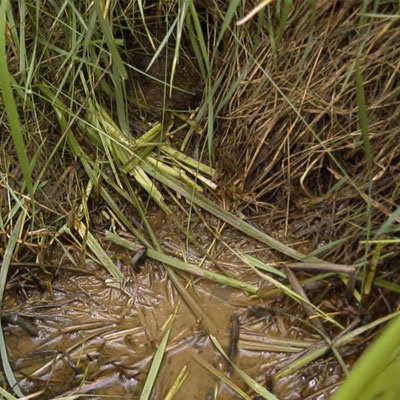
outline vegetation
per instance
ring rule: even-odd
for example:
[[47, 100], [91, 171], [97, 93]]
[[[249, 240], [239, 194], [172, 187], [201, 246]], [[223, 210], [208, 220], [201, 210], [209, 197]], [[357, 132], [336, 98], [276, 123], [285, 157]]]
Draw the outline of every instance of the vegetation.
[[[290, 300], [290, 317], [310, 331], [307, 339], [280, 338], [275, 342], [237, 340], [250, 350], [293, 354], [271, 372], [272, 383], [332, 357], [341, 369], [341, 378], [321, 392], [336, 399], [397, 399], [400, 393], [395, 377], [399, 367], [399, 276], [397, 272], [400, 212], [399, 160], [400, 156], [399, 117], [400, 4], [397, 0], [329, 1], [234, 1], [112, 1], [36, 2], [0, 0], [0, 116], [2, 125], [0, 163], [0, 248], [3, 253], [0, 276], [0, 299], [3, 317], [10, 316], [6, 296], [39, 288], [53, 295], [52, 286], [65, 264], [56, 265], [50, 254], [57, 251], [77, 270], [89, 274], [87, 259], [108, 272], [112, 286], [121, 288], [127, 278], [113, 254], [113, 246], [134, 253], [145, 249], [147, 258], [155, 261], [179, 295], [174, 310], [165, 323], [139, 399], [160, 398], [154, 387], [181, 302], [187, 305], [214, 346], [245, 385], [246, 390], [197, 354], [195, 360], [242, 398], [279, 399], [265, 380], [259, 382], [247, 373], [221, 343], [221, 334], [190, 288], [196, 277], [246, 293], [250, 299], [265, 302]], [[59, 355], [26, 377], [10, 363], [5, 336], [0, 328], [0, 349], [3, 373], [0, 394], [8, 399], [24, 396], [21, 381], [34, 381], [41, 372], [65, 355]], [[155, 204], [186, 243], [179, 257], [168, 255], [162, 239], [149, 218]], [[217, 244], [228, 249], [257, 279], [248, 282], [218, 259]], [[222, 237], [228, 226], [259, 245], [240, 250]], [[76, 392], [64, 393], [66, 399], [79, 398], [79, 390], [96, 391], [95, 378], [84, 373]], [[199, 218], [213, 239], [207, 247], [191, 227], [193, 218]], [[161, 395], [172, 400], [188, 375], [184, 365], [172, 386]], [[82, 354], [70, 356], [85, 340], [62, 351], [79, 364]], [[11, 276], [21, 282], [29, 275], [28, 289], [10, 284]], [[46, 396], [47, 383], [29, 388], [40, 396]], [[191, 248], [202, 254], [198, 263], [189, 259]], [[359, 359], [351, 370], [354, 355]]]

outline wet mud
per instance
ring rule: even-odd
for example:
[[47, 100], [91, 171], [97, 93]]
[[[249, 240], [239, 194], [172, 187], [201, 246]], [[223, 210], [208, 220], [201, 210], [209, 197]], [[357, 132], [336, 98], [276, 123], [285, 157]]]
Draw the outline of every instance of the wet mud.
[[[123, 281], [115, 281], [100, 266], [89, 260], [81, 266], [72, 264], [61, 252], [57, 255], [57, 274], [53, 274], [47, 290], [43, 289], [46, 274], [37, 270], [26, 273], [27, 267], [19, 267], [13, 271], [8, 287], [3, 314], [17, 315], [33, 327], [31, 331], [14, 319], [2, 319], [9, 359], [24, 394], [43, 391], [38, 398], [45, 399], [76, 393], [90, 393], [89, 399], [99, 399], [101, 395], [130, 399], [139, 398], [154, 354], [166, 330], [172, 314], [177, 310], [162, 364], [152, 392], [151, 399], [163, 399], [184, 367], [187, 376], [173, 399], [212, 399], [216, 393], [219, 400], [242, 398], [203, 366], [208, 365], [227, 376], [252, 398], [257, 398], [217, 350], [195, 316], [178, 294], [161, 265], [148, 259], [141, 261], [133, 268], [130, 262], [135, 255], [120, 248], [110, 247], [109, 253], [126, 277]], [[341, 371], [335, 360], [328, 358], [286, 378], [273, 382], [271, 377], [294, 353], [268, 351], [269, 340], [283, 338], [294, 339], [314, 343], [317, 337], [299, 320], [305, 316], [301, 308], [281, 295], [274, 298], [261, 299], [238, 290], [179, 272], [189, 292], [214, 325], [217, 339], [236, 364], [253, 379], [272, 390], [279, 399], [292, 400], [309, 398], [327, 399], [341, 377]], [[259, 258], [271, 257], [267, 251], [230, 229], [221, 229], [221, 238], [215, 245], [213, 253], [219, 262], [219, 268], [205, 262], [204, 268], [217, 270], [222, 267], [227, 275], [258, 286], [265, 285], [256, 274], [231, 251], [255, 251]], [[185, 250], [185, 239], [176, 233], [176, 228], [159, 211], [155, 211], [149, 221], [158, 232], [165, 253], [199, 264], [203, 256], [197, 249]], [[209, 249], [214, 240], [199, 219], [193, 216], [192, 224], [200, 241]], [[35, 274], [41, 279], [42, 285], [35, 285], [26, 278]]]

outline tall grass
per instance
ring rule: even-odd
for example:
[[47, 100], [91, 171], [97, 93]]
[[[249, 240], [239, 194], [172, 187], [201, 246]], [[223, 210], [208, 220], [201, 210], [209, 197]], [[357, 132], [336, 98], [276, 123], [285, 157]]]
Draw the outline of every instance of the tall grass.
[[[247, 2], [236, 0], [229, 2], [214, 1], [206, 5], [194, 1], [150, 2], [97, 1], [15, 3], [3, 0], [0, 5], [0, 76], [2, 122], [12, 137], [13, 147], [2, 137], [3, 144], [14, 151], [1, 155], [12, 168], [1, 167], [1, 186], [6, 188], [8, 200], [0, 205], [8, 211], [0, 218], [6, 244], [0, 277], [0, 301], [4, 290], [9, 265], [24, 230], [23, 218], [31, 219], [31, 231], [39, 230], [53, 239], [65, 234], [85, 256], [94, 259], [117, 280], [124, 277], [104, 249], [108, 241], [130, 248], [146, 247], [148, 256], [163, 264], [171, 281], [222, 354], [214, 324], [186, 288], [175, 269], [262, 297], [272, 293], [261, 293], [255, 285], [165, 255], [146, 217], [146, 203], [153, 201], [187, 238], [187, 242], [201, 251], [205, 259], [218, 263], [173, 213], [169, 193], [185, 198], [191, 211], [199, 207], [245, 235], [258, 241], [282, 256], [320, 269], [314, 280], [338, 277], [349, 285], [347, 290], [362, 307], [376, 284], [396, 293], [398, 286], [388, 274], [378, 278], [375, 266], [393, 254], [397, 239], [400, 210], [397, 185], [374, 195], [374, 183], [397, 167], [392, 164], [396, 157], [396, 139], [385, 166], [377, 141], [379, 127], [394, 123], [390, 118], [371, 112], [394, 103], [399, 90], [390, 86], [398, 78], [396, 70], [382, 78], [382, 98], [371, 89], [370, 64], [379, 57], [378, 45], [389, 46], [391, 36], [396, 37], [398, 15], [383, 11], [394, 5], [381, 1], [346, 4], [340, 10], [333, 4], [329, 14], [319, 2], [264, 1], [254, 11]], [[344, 367], [338, 348], [397, 315], [393, 313], [344, 334], [346, 328], [305, 296], [302, 285], [283, 283], [265, 274], [274, 274], [283, 279], [289, 275], [246, 254], [238, 254], [262, 279], [275, 285], [274, 294], [283, 293], [315, 311], [323, 321], [337, 327], [343, 333], [333, 338], [314, 325], [322, 344], [275, 373], [276, 380], [332, 351]], [[290, 233], [291, 215], [317, 213], [317, 205], [325, 202], [336, 219], [332, 228], [340, 232], [334, 239], [310, 251], [301, 251], [245, 220], [240, 210], [272, 213], [271, 221], [285, 224], [285, 232]], [[394, 334], [399, 322], [396, 318], [365, 353], [334, 399], [348, 399], [350, 387], [357, 387], [362, 398], [371, 398], [392, 383], [388, 367], [399, 370], [397, 355], [400, 345]], [[203, 87], [202, 99], [192, 110], [167, 110], [166, 102], [177, 89], [177, 67], [188, 58]], [[140, 246], [109, 231], [106, 236], [94, 233], [87, 198], [97, 195], [107, 204], [117, 226], [133, 234]], [[358, 52], [335, 62], [336, 40], [343, 40], [344, 20], [355, 22], [351, 40], [357, 43]], [[85, 182], [59, 192], [66, 198], [56, 202], [57, 191], [52, 189], [55, 170], [58, 184], [64, 183], [70, 163], [85, 173]], [[169, 326], [155, 356], [141, 399], [148, 399], [151, 393], [168, 342]], [[162, 111], [143, 102], [141, 78], [161, 84]], [[17, 397], [22, 395], [7, 358], [4, 338], [0, 334], [0, 348], [5, 374]], [[216, 165], [225, 172], [219, 182], [232, 191], [234, 200], [226, 196], [230, 209], [220, 205], [221, 193], [216, 184]], [[243, 381], [265, 398], [277, 398], [235, 366]], [[164, 57], [171, 60], [162, 80], [149, 74], [151, 70]], [[134, 226], [120, 204], [126, 204], [141, 218], [141, 227]], [[142, 116], [160, 116], [152, 127], [137, 128]], [[136, 66], [134, 57], [147, 56], [150, 61], [143, 70]], [[348, 278], [341, 267], [332, 269], [332, 263], [352, 264]], [[198, 358], [199, 363], [216, 376], [216, 370]], [[389, 398], [400, 389], [395, 385], [384, 394]], [[16, 168], [23, 176], [19, 181], [9, 171]], [[195, 147], [199, 158], [190, 156], [189, 149]], [[306, 204], [293, 213], [295, 202]], [[184, 138], [180, 142], [175, 137], [184, 130]], [[222, 157], [232, 157], [229, 168]], [[322, 31], [317, 19], [327, 22]], [[227, 377], [225, 382], [241, 392]], [[351, 114], [353, 121], [346, 120], [346, 112]], [[362, 285], [350, 284], [351, 277]], [[184, 379], [183, 371], [175, 385]], [[399, 54], [390, 47], [388, 54]], [[350, 254], [357, 246], [357, 255]]]

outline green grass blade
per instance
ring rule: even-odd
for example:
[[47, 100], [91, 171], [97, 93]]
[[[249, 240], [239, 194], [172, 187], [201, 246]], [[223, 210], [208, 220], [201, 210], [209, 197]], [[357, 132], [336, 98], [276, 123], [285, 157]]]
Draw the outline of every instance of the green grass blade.
[[284, 279], [286, 279], [286, 274], [281, 271], [266, 264], [252, 256], [248, 255], [242, 253], [242, 257], [250, 264], [256, 267], [265, 271], [276, 275]]
[[189, 7], [190, 14], [193, 20], [194, 27], [196, 32], [196, 38], [200, 47], [203, 60], [205, 64], [207, 77], [209, 76], [210, 72], [210, 65], [209, 54], [203, 32], [202, 26], [199, 19], [193, 0], [190, 0]]
[[207, 81], [207, 75], [205, 66], [200, 48], [198, 41], [198, 38], [195, 33], [192, 21], [191, 12], [187, 13], [186, 22], [186, 27], [188, 31], [188, 35], [197, 61], [203, 81]]
[[178, 19], [176, 18], [169, 29], [164, 37], [155, 53], [152, 58], [146, 69], [147, 72], [156, 60], [163, 49], [167, 43], [169, 38], [171, 35], [178, 21]]
[[184, 382], [188, 375], [187, 371], [187, 367], [188, 366], [184, 365], [181, 370], [179, 374], [168, 392], [164, 399], [165, 400], [173, 400], [174, 397], [178, 391], [182, 384]]
[[292, 0], [283, 0], [282, 10], [280, 14], [280, 18], [279, 23], [277, 36], [276, 41], [276, 46], [278, 50], [278, 48], [281, 42], [285, 29], [289, 13], [291, 9], [292, 5]]
[[[161, 251], [151, 249], [147, 249], [146, 255], [150, 258], [186, 272], [193, 274], [197, 276], [223, 284], [232, 287], [244, 290], [254, 294], [257, 292], [257, 287], [253, 285], [216, 273], [201, 268], [196, 265], [184, 262], [176, 258], [166, 255]], [[106, 239], [107, 239], [121, 246], [135, 251], [139, 250], [142, 246], [126, 239], [122, 238], [106, 230]]]
[[19, 34], [19, 69], [23, 77], [27, 76], [26, 75], [26, 39], [25, 35], [26, 11], [26, 6], [25, 1], [20, 1], [19, 4], [20, 25]]
[[174, 313], [171, 317], [171, 320], [167, 329], [163, 336], [163, 337], [158, 347], [153, 360], [140, 397], [140, 400], [148, 400], [149, 398], [162, 361], [165, 351], [172, 325], [176, 315], [177, 310], [179, 306], [179, 302]]
[[338, 245], [350, 239], [352, 237], [344, 237], [328, 243], [320, 247], [318, 247], [314, 250], [307, 254], [307, 257], [316, 257], [320, 254], [322, 254], [326, 253], [329, 249], [333, 248]]
[[400, 14], [387, 14], [369, 13], [364, 13], [359, 15], [372, 18], [376, 18], [393, 19], [400, 19]]
[[269, 36], [269, 41], [274, 59], [274, 65], [276, 68], [277, 64], [276, 55], [277, 51], [276, 40], [274, 34], [273, 23], [271, 13], [271, 11], [268, 7], [267, 12], [267, 28]]
[[17, 400], [17, 398], [13, 396], [13, 395], [9, 393], [0, 386], [0, 396], [4, 396], [1, 398], [3, 398], [7, 400]]
[[[125, 133], [129, 132], [129, 125], [127, 108], [126, 93], [126, 89], [125, 82], [121, 79], [119, 79], [118, 74], [114, 73], [112, 77], [113, 79], [115, 92], [114, 93], [116, 101], [116, 105], [119, 124], [121, 128], [121, 130]], [[116, 69], [113, 65], [113, 71]]]
[[[304, 366], [317, 359], [326, 353], [330, 348], [329, 344], [325, 344], [324, 342], [321, 342], [321, 346], [317, 347], [312, 352], [308, 353], [297, 359], [277, 372], [273, 377], [274, 381], [282, 378], [288, 376]], [[352, 331], [339, 337], [339, 338], [333, 341], [333, 345], [337, 348], [346, 344], [350, 343], [357, 337], [361, 335], [367, 331], [379, 325], [397, 317], [400, 315], [400, 312], [394, 312], [396, 313], [389, 314], [383, 317], [377, 319], [370, 323], [355, 329]], [[359, 397], [353, 397], [355, 399]]]
[[376, 232], [374, 236], [374, 239], [376, 239], [381, 235], [389, 230], [390, 227], [400, 215], [400, 205], [390, 216], [379, 228]]
[[214, 96], [210, 95], [207, 100], [208, 104], [208, 108], [207, 127], [207, 132], [208, 150], [211, 160], [214, 158], [213, 146], [214, 126], [214, 110], [213, 97]]
[[8, 69], [6, 47], [6, 13], [9, 2], [8, 0], [2, 0], [0, 7], [0, 85], [5, 109], [8, 119], [12, 136], [16, 150], [19, 163], [30, 198], [33, 198], [33, 188], [28, 159], [26, 153], [22, 129], [15, 101], [12, 93], [10, 73]]
[[[400, 317], [398, 317], [390, 323], [379, 337], [379, 338], [372, 343], [353, 367], [349, 376], [340, 387], [333, 397], [333, 400], [347, 400], [360, 399], [367, 400], [375, 398], [377, 394], [370, 390], [370, 382], [376, 379], [383, 370], [384, 373], [384, 368], [390, 368], [389, 362], [395, 357], [397, 357], [396, 365], [398, 370], [399, 363], [398, 359], [400, 352]], [[392, 372], [384, 376], [387, 390], [395, 384], [397, 376], [392, 369]], [[400, 398], [400, 393], [398, 390], [395, 398]], [[396, 389], [399, 390], [399, 384]]]
[[236, 10], [236, 9], [241, 2], [240, 0], [231, 0], [229, 3], [228, 9], [226, 13], [219, 33], [216, 46], [218, 46], [222, 39], [226, 30], [232, 19]]
[[398, 400], [400, 397], [400, 380], [393, 381], [393, 376], [400, 376], [400, 358], [398, 357], [392, 362], [368, 384], [368, 388], [365, 389], [366, 393], [375, 395], [374, 399], [378, 398], [377, 396], [381, 395], [380, 400]]
[[10, 34], [10, 38], [12, 38], [13, 44], [15, 47], [17, 54], [21, 53], [20, 52], [20, 42], [19, 38], [17, 34], [17, 29], [14, 17], [12, 8], [11, 7], [7, 7], [6, 18], [8, 25], [8, 30]]
[[35, 5], [35, 19], [34, 23], [36, 32], [33, 38], [33, 46], [31, 52], [31, 57], [25, 83], [24, 97], [24, 101], [26, 101], [28, 94], [29, 88], [30, 90], [32, 79], [33, 81], [34, 72], [37, 60], [36, 59], [38, 43], [38, 36], [37, 32], [39, 31], [39, 16], [40, 4], [40, 0], [36, 0]]
[[121, 78], [126, 79], [128, 78], [128, 75], [116, 45], [112, 32], [111, 28], [108, 22], [104, 18], [99, 4], [99, 0], [96, 0], [94, 4], [99, 22], [103, 33], [114, 63]]
[[184, 1], [179, 3], [178, 20], [177, 26], [176, 41], [175, 46], [170, 75], [170, 96], [172, 96], [173, 81], [175, 73], [176, 66], [179, 58], [180, 50], [180, 46], [182, 37], [182, 33], [184, 26], [184, 22], [185, 22], [188, 9], [188, 1]]
[[216, 368], [215, 368], [206, 361], [200, 356], [197, 354], [195, 352], [192, 356], [195, 361], [197, 362], [216, 377], [218, 379], [222, 381], [234, 391], [239, 395], [246, 400], [251, 400], [253, 399], [249, 396], [239, 387], [229, 379], [220, 371]]
[[86, 237], [87, 239], [87, 244], [97, 259], [100, 264], [102, 264], [113, 277], [121, 280], [125, 276], [121, 272], [115, 265], [99, 243], [83, 223], [76, 219], [74, 223], [75, 227], [82, 239]]
[[204, 164], [171, 147], [167, 145], [161, 147], [161, 151], [166, 153], [170, 156], [186, 164], [190, 167], [199, 172], [202, 172], [212, 177], [215, 175], [216, 171], [215, 169]]
[[143, 25], [145, 29], [147, 36], [152, 47], [155, 51], [155, 46], [153, 41], [152, 36], [149, 30], [147, 25], [146, 20], [144, 13], [143, 2], [142, 0], [138, 0], [138, 6], [139, 10]]
[[[15, 247], [24, 219], [24, 211], [21, 211], [17, 221], [12, 231], [9, 241], [5, 250], [0, 272], [0, 307], [2, 302], [9, 267]], [[0, 317], [0, 353], [4, 372], [6, 376], [8, 382], [10, 386], [13, 390], [16, 395], [23, 398], [23, 394], [20, 389], [14, 375], [10, 365], [8, 359], [4, 337]]]

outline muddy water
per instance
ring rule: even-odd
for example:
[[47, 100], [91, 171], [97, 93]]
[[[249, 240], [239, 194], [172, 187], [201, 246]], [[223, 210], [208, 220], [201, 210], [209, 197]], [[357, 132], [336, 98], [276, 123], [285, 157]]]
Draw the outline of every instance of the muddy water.
[[[199, 363], [199, 358], [225, 374], [252, 397], [257, 398], [235, 372], [227, 370], [227, 363], [215, 348], [186, 304], [179, 301], [179, 296], [160, 265], [147, 259], [134, 269], [129, 265], [133, 255], [119, 248], [110, 248], [108, 252], [127, 277], [122, 283], [114, 280], [100, 267], [89, 260], [79, 269], [59, 253], [57, 275], [47, 275], [37, 269], [14, 271], [9, 281], [4, 312], [17, 312], [34, 325], [39, 333], [35, 336], [14, 323], [3, 324], [9, 358], [16, 376], [24, 393], [43, 391], [38, 398], [45, 399], [78, 392], [91, 394], [90, 399], [100, 399], [100, 395], [107, 395], [112, 399], [134, 399], [139, 398], [152, 358], [163, 335], [170, 316], [179, 304], [177, 315], [172, 328], [163, 362], [152, 393], [152, 399], [163, 399], [184, 366], [188, 374], [174, 399], [233, 399], [241, 398]], [[315, 340], [311, 333], [293, 315], [304, 317], [302, 309], [281, 297], [265, 300], [254, 298], [238, 290], [179, 273], [182, 279], [188, 286], [188, 291], [215, 325], [218, 339], [228, 353], [234, 324], [237, 328], [239, 344], [234, 360], [247, 374], [273, 391], [279, 399], [327, 399], [341, 377], [341, 372], [335, 361], [328, 358], [271, 385], [271, 377], [292, 354], [249, 349], [249, 342], [264, 344], [267, 337]], [[226, 244], [237, 251], [254, 250], [259, 246], [230, 229], [221, 229], [221, 239], [213, 248], [213, 253], [226, 273], [231, 276], [256, 285], [267, 286], [227, 248]], [[176, 227], [157, 212], [150, 219], [167, 254], [185, 256], [189, 262], [198, 263], [202, 256], [197, 249], [185, 250], [185, 239], [176, 233]], [[206, 249], [214, 240], [199, 220], [193, 217], [192, 228]], [[267, 261], [272, 259], [272, 254], [261, 250], [257, 255]], [[218, 227], [218, 222], [211, 219], [207, 221], [210, 226]], [[40, 285], [32, 282], [32, 275], [38, 276]], [[209, 264], [205, 267], [218, 271], [216, 267]]]

